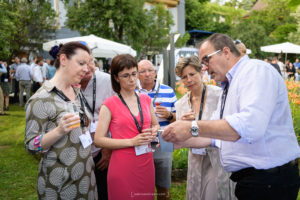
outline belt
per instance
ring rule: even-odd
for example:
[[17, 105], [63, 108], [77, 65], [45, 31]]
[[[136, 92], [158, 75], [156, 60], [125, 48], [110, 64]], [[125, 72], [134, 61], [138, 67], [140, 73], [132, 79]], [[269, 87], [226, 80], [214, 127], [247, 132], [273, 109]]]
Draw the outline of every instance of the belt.
[[252, 167], [239, 170], [240, 171], [233, 172], [230, 178], [234, 181], [238, 181], [237, 180], [250, 175], [253, 174], [274, 174], [278, 173], [283, 170], [289, 169], [289, 168], [294, 166], [298, 164], [298, 159], [295, 159], [283, 165], [276, 167], [268, 169], [256, 169]]

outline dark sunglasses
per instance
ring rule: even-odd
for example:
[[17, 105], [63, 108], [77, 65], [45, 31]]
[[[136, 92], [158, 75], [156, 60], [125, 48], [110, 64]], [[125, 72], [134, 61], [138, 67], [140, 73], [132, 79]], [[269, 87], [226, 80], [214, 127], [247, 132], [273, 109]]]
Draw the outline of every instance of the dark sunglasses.
[[209, 64], [209, 62], [212, 56], [220, 52], [222, 50], [218, 50], [208, 55], [203, 57], [201, 63], [203, 65], [208, 66]]

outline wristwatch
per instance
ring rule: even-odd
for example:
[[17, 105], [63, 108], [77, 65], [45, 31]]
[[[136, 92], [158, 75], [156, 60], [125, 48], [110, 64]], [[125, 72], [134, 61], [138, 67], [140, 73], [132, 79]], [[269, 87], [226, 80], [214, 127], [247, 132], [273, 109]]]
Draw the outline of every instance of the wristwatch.
[[192, 136], [194, 137], [198, 137], [199, 133], [197, 132], [199, 132], [199, 128], [196, 120], [194, 120], [193, 122], [192, 120], [192, 125], [190, 131]]
[[168, 119], [169, 121], [173, 119], [173, 115], [171, 111], [170, 114], [168, 118], [167, 117], [167, 121]]

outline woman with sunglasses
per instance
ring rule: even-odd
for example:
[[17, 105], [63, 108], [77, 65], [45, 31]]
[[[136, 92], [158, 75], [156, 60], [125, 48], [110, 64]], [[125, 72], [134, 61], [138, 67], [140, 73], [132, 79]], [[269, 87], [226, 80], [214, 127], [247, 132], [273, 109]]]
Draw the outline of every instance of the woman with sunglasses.
[[[135, 91], [137, 80], [137, 62], [130, 54], [123, 54], [113, 58], [111, 66], [111, 78], [113, 90], [116, 92], [116, 95], [106, 99], [103, 103], [100, 111], [98, 124], [95, 135], [95, 145], [102, 148], [112, 149], [112, 153], [109, 165], [107, 178], [108, 192], [108, 200], [144, 199], [154, 199], [155, 185], [154, 165], [152, 151], [150, 144], [156, 137], [159, 126], [152, 106], [150, 97], [143, 94], [138, 95]], [[109, 128], [112, 138], [106, 137]]]
[[[86, 113], [86, 109], [81, 101], [80, 88], [75, 87], [88, 71], [87, 66], [89, 62], [90, 55], [90, 51], [88, 47], [78, 42], [71, 42], [60, 46], [55, 46], [51, 49], [50, 54], [55, 60], [56, 73], [50, 81], [46, 81], [41, 87], [29, 100], [26, 105], [26, 119], [25, 142], [25, 147], [28, 152], [35, 154], [42, 153], [39, 169], [38, 176], [37, 190], [39, 199], [97, 199], [97, 194], [95, 178], [93, 170], [94, 164], [91, 154], [91, 144], [85, 141], [89, 139], [88, 127], [89, 123]], [[79, 111], [79, 116], [75, 115], [72, 111]]]
[[[234, 184], [229, 180], [229, 176], [223, 169], [220, 162], [219, 150], [215, 148], [209, 148], [203, 149], [191, 148], [188, 157], [188, 169], [187, 182], [186, 199], [189, 200], [197, 199], [202, 200], [213, 200], [234, 199]], [[175, 68], [176, 75], [180, 77], [185, 86], [190, 92], [184, 96], [175, 104], [177, 120], [209, 120], [214, 110], [216, 110], [219, 97], [221, 93], [221, 88], [215, 87], [217, 86], [205, 85], [202, 81], [202, 66], [198, 57], [196, 56], [190, 56], [192, 57], [181, 58]], [[181, 144], [175, 144], [176, 148], [188, 147], [193, 146], [194, 141], [200, 139], [195, 137]]]

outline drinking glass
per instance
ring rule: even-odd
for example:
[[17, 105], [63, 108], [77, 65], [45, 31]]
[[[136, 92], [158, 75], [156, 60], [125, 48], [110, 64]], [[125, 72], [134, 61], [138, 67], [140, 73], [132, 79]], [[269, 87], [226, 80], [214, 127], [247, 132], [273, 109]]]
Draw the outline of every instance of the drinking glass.
[[[75, 116], [80, 117], [79, 114], [79, 109], [74, 103], [70, 102], [66, 102], [65, 107], [66, 111], [69, 113], [73, 113]], [[70, 126], [70, 128], [78, 128], [80, 126], [80, 122], [79, 122], [75, 124]]]

